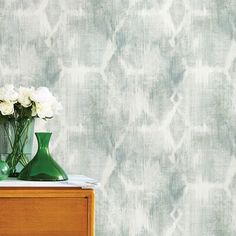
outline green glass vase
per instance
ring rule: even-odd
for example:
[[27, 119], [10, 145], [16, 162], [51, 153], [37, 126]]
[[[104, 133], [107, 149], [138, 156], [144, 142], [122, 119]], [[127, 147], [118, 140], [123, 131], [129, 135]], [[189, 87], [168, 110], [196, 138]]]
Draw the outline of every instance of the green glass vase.
[[10, 169], [8, 165], [5, 161], [0, 160], [0, 180], [4, 180], [8, 178], [10, 171]]
[[57, 163], [52, 157], [49, 151], [49, 141], [51, 137], [52, 133], [46, 132], [35, 132], [36, 135], [38, 143], [38, 150], [35, 156], [24, 168], [20, 173], [18, 177], [18, 179], [24, 180], [35, 181], [61, 181], [69, 179], [64, 171]]

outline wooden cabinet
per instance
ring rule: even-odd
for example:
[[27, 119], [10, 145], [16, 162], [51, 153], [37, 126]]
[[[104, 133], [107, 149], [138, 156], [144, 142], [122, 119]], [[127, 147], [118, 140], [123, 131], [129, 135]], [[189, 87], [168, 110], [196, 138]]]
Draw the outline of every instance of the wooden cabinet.
[[75, 187], [58, 188], [56, 187], [5, 187], [0, 189], [0, 210], [1, 214], [0, 219], [0, 235], [5, 236], [94, 236], [94, 213], [95, 203], [94, 190], [90, 189], [83, 189]]

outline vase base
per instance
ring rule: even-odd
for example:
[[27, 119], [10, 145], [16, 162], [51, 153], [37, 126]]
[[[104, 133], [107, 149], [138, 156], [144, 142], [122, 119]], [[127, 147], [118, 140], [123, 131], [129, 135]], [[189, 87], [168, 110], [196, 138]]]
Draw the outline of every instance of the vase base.
[[68, 180], [68, 179], [67, 175], [65, 175], [51, 176], [44, 174], [39, 174], [35, 176], [23, 176], [22, 178], [21, 174], [18, 178], [18, 179], [28, 181], [64, 181]]

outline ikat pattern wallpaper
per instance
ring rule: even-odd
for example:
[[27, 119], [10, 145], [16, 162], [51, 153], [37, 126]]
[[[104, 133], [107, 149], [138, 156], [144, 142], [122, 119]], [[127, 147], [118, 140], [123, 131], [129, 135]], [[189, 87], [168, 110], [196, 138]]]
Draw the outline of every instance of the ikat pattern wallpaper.
[[37, 129], [50, 129], [53, 133], [51, 150], [58, 162], [63, 165], [68, 173], [84, 174], [97, 179], [101, 182], [101, 188], [97, 191], [96, 236], [236, 236], [236, 0], [0, 0], [0, 85], [11, 83], [18, 85], [49, 86], [62, 102], [64, 109], [60, 116], [46, 123], [38, 122]]

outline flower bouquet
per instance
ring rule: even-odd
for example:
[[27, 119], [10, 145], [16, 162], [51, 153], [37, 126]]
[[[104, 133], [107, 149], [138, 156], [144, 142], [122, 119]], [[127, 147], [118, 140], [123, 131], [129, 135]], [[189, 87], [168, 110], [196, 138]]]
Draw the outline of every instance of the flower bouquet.
[[49, 88], [44, 87], [40, 87], [36, 89], [33, 87], [28, 88], [24, 87], [21, 87], [16, 90], [13, 85], [6, 85], [0, 88], [0, 124], [4, 126], [4, 131], [8, 140], [11, 150], [11, 151], [7, 156], [5, 161], [6, 161], [10, 169], [10, 176], [17, 176], [17, 172], [16, 168], [18, 164], [21, 164], [22, 168], [28, 165], [29, 159], [25, 152], [25, 148], [27, 143], [32, 139], [33, 133], [34, 119], [37, 118], [46, 119], [44, 120], [50, 119], [61, 109], [61, 105], [48, 89]]

